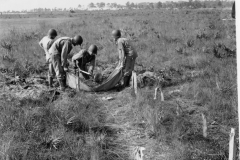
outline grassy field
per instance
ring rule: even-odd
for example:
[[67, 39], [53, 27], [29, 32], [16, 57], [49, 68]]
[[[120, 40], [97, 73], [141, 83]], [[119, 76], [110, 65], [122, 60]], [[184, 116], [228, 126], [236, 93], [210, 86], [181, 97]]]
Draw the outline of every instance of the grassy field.
[[[144, 154], [144, 160], [179, 160], [228, 159], [228, 144], [230, 127], [238, 128], [237, 116], [237, 105], [236, 30], [235, 21], [225, 21], [221, 20], [230, 17], [231, 10], [203, 9], [199, 10], [160, 10], [104, 11], [80, 12], [75, 14], [55, 15], [25, 15], [21, 19], [14, 15], [5, 15], [0, 19], [1, 29], [1, 68], [7, 68], [12, 70], [21, 77], [26, 78], [37, 74], [46, 75], [46, 71], [42, 69], [45, 63], [44, 53], [38, 45], [39, 40], [44, 36], [50, 28], [55, 28], [60, 36], [73, 36], [80, 33], [84, 40], [82, 48], [86, 48], [92, 43], [98, 45], [99, 51], [96, 64], [100, 67], [115, 63], [119, 57], [111, 37], [111, 30], [121, 28], [123, 36], [132, 40], [138, 53], [136, 69], [138, 74], [146, 70], [154, 71], [158, 75], [162, 74], [164, 80], [162, 84], [165, 101], [153, 100], [154, 87], [139, 88], [139, 93], [135, 96], [130, 89], [126, 89], [121, 92], [91, 93], [70, 91], [59, 95], [57, 100], [53, 101], [49, 97], [53, 93], [43, 94], [37, 99], [19, 99], [6, 94], [1, 94], [0, 105], [1, 110], [0, 117], [0, 159], [59, 159], [108, 160], [133, 159], [133, 153], [137, 151], [137, 147], [145, 147]], [[207, 137], [203, 136], [202, 114], [207, 118]], [[102, 98], [108, 96], [114, 97], [113, 101], [103, 101]], [[81, 48], [77, 47], [70, 53], [69, 58]]]
[[16, 18], [15, 17], [8, 19], [4, 18], [0, 18], [0, 25], [1, 31], [0, 29], [0, 34], [1, 40], [7, 33], [8, 35], [9, 30], [18, 30], [27, 32], [29, 30], [37, 30], [40, 28], [45, 25], [58, 25], [64, 22], [69, 21], [73, 21], [78, 18], [65, 17], [53, 18], [40, 18], [42, 17], [34, 18]]

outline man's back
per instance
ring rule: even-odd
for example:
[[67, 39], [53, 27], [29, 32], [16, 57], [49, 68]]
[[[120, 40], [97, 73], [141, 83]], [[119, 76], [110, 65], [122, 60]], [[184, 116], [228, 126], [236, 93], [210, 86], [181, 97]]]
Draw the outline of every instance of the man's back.
[[54, 40], [49, 38], [50, 37], [46, 36], [45, 37], [44, 36], [40, 42], [39, 41], [40, 46], [44, 49], [46, 55], [48, 52], [48, 51], [54, 42]]
[[137, 56], [137, 54], [134, 48], [133, 47], [133, 46], [130, 41], [131, 40], [129, 40], [126, 38], [119, 38], [117, 41], [118, 49], [123, 49], [125, 53], [125, 56]]
[[72, 61], [78, 61], [78, 64], [82, 66], [86, 65], [88, 63], [95, 63], [95, 57], [96, 59], [95, 55], [90, 55], [90, 53], [85, 49], [80, 50], [77, 54], [76, 54], [72, 57]]
[[72, 48], [71, 39], [72, 38], [66, 37], [60, 37], [62, 38], [58, 38], [53, 44], [49, 50], [49, 53], [52, 54], [61, 54], [62, 51], [64, 47], [67, 47], [67, 52], [70, 52]]

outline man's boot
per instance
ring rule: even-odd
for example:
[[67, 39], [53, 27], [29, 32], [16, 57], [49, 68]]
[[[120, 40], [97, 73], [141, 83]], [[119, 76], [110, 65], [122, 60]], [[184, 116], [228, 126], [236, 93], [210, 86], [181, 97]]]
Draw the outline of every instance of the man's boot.
[[61, 91], [65, 91], [65, 87], [66, 89], [64, 82], [64, 80], [59, 80], [60, 89]]
[[67, 78], [66, 74], [67, 73], [65, 73], [62, 79], [64, 85], [66, 88], [66, 76]]
[[65, 77], [61, 80], [63, 81], [63, 84], [66, 88], [66, 78]]
[[51, 88], [53, 88], [53, 78], [52, 77], [48, 77], [48, 81], [50, 89]]
[[125, 76], [124, 79], [124, 87], [129, 87], [130, 85], [131, 76]]

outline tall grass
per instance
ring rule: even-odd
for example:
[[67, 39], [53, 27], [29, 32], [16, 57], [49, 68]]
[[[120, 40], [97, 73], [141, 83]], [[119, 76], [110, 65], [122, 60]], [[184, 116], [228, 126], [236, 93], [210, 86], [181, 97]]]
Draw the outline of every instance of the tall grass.
[[95, 96], [90, 96], [80, 93], [71, 98], [67, 95], [63, 95], [56, 103], [46, 103], [43, 95], [42, 99], [36, 100], [27, 99], [19, 100], [13, 98], [11, 101], [1, 101], [1, 121], [0, 119], [1, 127], [1, 159], [6, 159], [7, 156], [11, 159], [72, 159], [70, 158], [79, 159], [89, 159], [93, 156], [99, 157], [96, 159], [117, 159], [122, 157], [116, 157], [117, 153], [116, 151], [110, 152], [111, 146], [111, 142], [107, 140], [109, 135], [114, 133], [111, 129], [104, 128], [105, 124], [105, 115], [100, 109], [101, 104], [95, 98]]
[[[105, 65], [116, 62], [118, 58], [116, 47], [111, 37], [111, 30], [116, 29], [121, 29], [123, 37], [131, 39], [138, 53], [137, 64], [148, 68], [152, 68], [156, 73], [163, 72], [168, 85], [163, 85], [163, 92], [167, 101], [153, 100], [153, 90], [141, 89], [135, 98], [127, 91], [115, 95], [117, 99], [111, 103], [102, 103], [98, 101], [98, 95], [80, 93], [72, 97], [66, 94], [53, 103], [46, 103], [42, 98], [38, 101], [13, 99], [9, 101], [2, 100], [1, 111], [1, 155], [3, 159], [9, 156], [13, 158], [19, 157], [26, 159], [129, 159], [128, 147], [124, 146], [120, 140], [129, 145], [133, 145], [131, 140], [133, 132], [127, 128], [121, 127], [125, 125], [134, 128], [133, 123], [143, 126], [145, 135], [144, 141], [152, 142], [148, 147], [166, 154], [166, 159], [201, 159], [208, 158], [213, 159], [226, 158], [229, 127], [237, 127], [237, 103], [236, 60], [234, 56], [236, 52], [235, 22], [227, 23], [221, 20], [228, 13], [217, 10], [181, 10], [177, 11], [165, 10], [134, 10], [132, 11], [98, 11], [78, 13], [74, 19], [65, 19], [60, 23], [38, 23], [35, 29], [22, 30], [12, 29], [2, 38], [0, 43], [6, 46], [1, 48], [1, 67], [11, 68], [21, 76], [28, 76], [32, 74], [46, 74], [44, 67], [45, 60], [43, 51], [38, 45], [38, 41], [46, 34], [49, 28], [54, 28], [58, 31], [59, 37], [80, 34], [84, 40], [82, 48], [86, 48], [91, 44], [97, 44], [99, 51], [97, 57], [97, 65]], [[128, 139], [124, 138], [113, 129], [105, 128], [108, 123], [118, 125], [123, 130], [130, 133]], [[208, 127], [208, 138], [203, 138], [202, 133], [202, 113], [206, 116]], [[70, 53], [69, 58], [81, 48], [77, 47]], [[218, 123], [218, 129], [212, 127], [214, 123]], [[155, 160], [159, 153], [154, 151]], [[11, 49], [7, 49], [7, 44], [11, 44]], [[170, 148], [160, 147], [164, 144]]]

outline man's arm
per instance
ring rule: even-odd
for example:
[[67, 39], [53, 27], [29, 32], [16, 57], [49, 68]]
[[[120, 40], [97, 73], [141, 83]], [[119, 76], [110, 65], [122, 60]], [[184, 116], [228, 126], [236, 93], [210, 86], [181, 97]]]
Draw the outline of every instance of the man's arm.
[[119, 62], [122, 67], [126, 64], [124, 64], [125, 59], [125, 55], [124, 46], [122, 42], [119, 42], [118, 45], [119, 58]]
[[83, 49], [81, 50], [72, 57], [72, 61], [75, 61], [80, 59], [85, 56], [85, 51], [87, 51]]
[[93, 74], [93, 71], [95, 67], [96, 62], [95, 59], [97, 58], [94, 58], [90, 63], [90, 65], [88, 71], [90, 74]]
[[52, 40], [48, 42], [47, 47], [47, 49], [48, 51], [54, 42], [54, 40]]
[[74, 62], [75, 67], [76, 67], [80, 68], [82, 64], [83, 57], [85, 56], [86, 52], [86, 51], [87, 50], [83, 49], [81, 50], [72, 57], [72, 61]]
[[63, 68], [67, 68], [67, 57], [70, 52], [72, 48], [71, 44], [72, 46], [71, 42], [67, 41], [65, 41], [63, 46], [62, 49], [61, 55], [62, 65]]
[[44, 49], [43, 47], [42, 40], [39, 42], [39, 46]]

